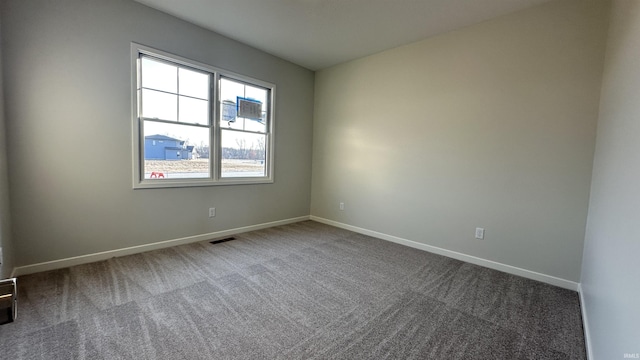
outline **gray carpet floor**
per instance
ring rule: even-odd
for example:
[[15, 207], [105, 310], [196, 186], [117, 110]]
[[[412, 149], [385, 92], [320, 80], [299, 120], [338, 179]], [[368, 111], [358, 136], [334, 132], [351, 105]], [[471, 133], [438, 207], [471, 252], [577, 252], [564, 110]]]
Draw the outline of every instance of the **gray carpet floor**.
[[585, 359], [585, 353], [579, 301], [575, 292], [310, 221], [237, 235], [235, 240], [217, 244], [202, 242], [19, 277], [19, 312], [17, 321], [0, 327], [0, 358], [7, 359]]

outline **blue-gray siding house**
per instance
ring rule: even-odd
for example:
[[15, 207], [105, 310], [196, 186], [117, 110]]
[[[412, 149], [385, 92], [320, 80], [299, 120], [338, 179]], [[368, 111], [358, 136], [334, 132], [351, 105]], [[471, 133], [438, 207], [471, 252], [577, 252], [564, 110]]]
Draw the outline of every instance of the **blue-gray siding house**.
[[184, 146], [185, 141], [173, 138], [163, 135], [151, 135], [145, 137], [144, 156], [145, 160], [185, 160], [192, 159], [194, 146]]

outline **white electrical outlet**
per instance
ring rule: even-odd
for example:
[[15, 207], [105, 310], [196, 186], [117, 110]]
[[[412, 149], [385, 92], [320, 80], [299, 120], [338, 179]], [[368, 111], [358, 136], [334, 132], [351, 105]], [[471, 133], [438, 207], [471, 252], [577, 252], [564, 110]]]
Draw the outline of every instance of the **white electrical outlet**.
[[339, 208], [342, 212], [344, 210], [345, 206], [344, 202], [340, 202], [339, 204]]
[[213, 208], [209, 208], [209, 216], [210, 218], [215, 217], [216, 213], [216, 211], [215, 207], [211, 207]]
[[476, 228], [475, 233], [475, 238], [478, 239], [484, 239], [485, 228]]

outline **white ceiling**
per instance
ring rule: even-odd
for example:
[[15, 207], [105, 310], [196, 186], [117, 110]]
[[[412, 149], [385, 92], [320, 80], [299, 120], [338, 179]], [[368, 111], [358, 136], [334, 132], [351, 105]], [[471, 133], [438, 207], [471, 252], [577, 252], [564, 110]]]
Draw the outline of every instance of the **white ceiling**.
[[318, 70], [340, 63], [420, 40], [424, 38], [470, 25], [545, 2], [550, 0], [135, 0], [141, 3], [178, 17], [292, 62], [312, 70]]

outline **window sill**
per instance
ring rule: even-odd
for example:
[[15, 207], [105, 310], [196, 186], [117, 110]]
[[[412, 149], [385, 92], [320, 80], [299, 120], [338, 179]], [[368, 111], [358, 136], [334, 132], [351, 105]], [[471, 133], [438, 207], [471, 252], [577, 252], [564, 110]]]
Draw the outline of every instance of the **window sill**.
[[216, 186], [239, 185], [266, 184], [274, 183], [273, 178], [232, 178], [230, 179], [221, 179], [214, 181], [210, 179], [194, 179], [184, 180], [180, 179], [176, 180], [167, 179], [155, 180], [144, 180], [133, 183], [133, 190], [142, 189], [173, 188], [199, 187]]

